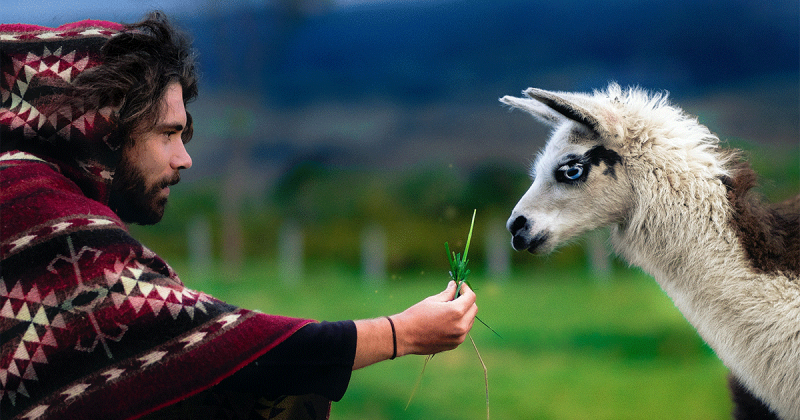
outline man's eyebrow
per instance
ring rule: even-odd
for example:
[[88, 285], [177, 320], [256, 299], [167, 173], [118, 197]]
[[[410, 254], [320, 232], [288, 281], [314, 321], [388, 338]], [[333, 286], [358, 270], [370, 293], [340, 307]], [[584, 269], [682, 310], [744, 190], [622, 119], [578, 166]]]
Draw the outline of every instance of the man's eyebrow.
[[165, 131], [169, 130], [176, 131], [182, 131], [184, 130], [184, 126], [182, 124], [178, 123], [161, 123], [163, 124], [158, 124], [154, 127], [154, 131]]

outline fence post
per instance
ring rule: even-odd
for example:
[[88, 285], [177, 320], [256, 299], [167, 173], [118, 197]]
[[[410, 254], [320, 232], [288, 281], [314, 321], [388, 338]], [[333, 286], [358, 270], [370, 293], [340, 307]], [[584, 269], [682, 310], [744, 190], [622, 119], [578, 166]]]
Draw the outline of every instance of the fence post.
[[291, 287], [298, 285], [304, 274], [303, 259], [303, 232], [300, 226], [293, 220], [284, 221], [280, 229], [278, 246], [279, 250], [278, 263], [279, 273], [284, 284]]
[[485, 245], [487, 272], [492, 279], [498, 281], [506, 281], [510, 273], [511, 259], [511, 253], [510, 236], [508, 232], [505, 228], [505, 224], [501, 219], [492, 218], [486, 228], [485, 235]]
[[377, 224], [372, 224], [365, 227], [361, 233], [361, 264], [364, 283], [371, 286], [379, 287], [385, 282], [387, 269], [387, 236], [383, 227]]
[[188, 252], [188, 263], [193, 276], [198, 277], [198, 280], [205, 280], [209, 275], [208, 270], [211, 269], [213, 260], [212, 251], [212, 242], [211, 225], [207, 217], [203, 215], [196, 215], [190, 222], [187, 232]]

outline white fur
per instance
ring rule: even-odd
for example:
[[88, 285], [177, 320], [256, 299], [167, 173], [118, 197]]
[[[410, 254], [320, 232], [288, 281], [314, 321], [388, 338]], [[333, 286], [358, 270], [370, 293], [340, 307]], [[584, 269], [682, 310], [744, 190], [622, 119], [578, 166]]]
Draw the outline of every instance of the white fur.
[[[648, 93], [638, 88], [623, 89], [612, 83], [606, 91], [585, 94], [526, 90], [530, 98], [503, 97], [501, 102], [526, 111], [553, 127], [553, 135], [534, 163], [534, 181], [512, 212], [508, 227], [521, 215], [531, 224], [519, 234], [531, 239], [542, 233], [549, 233], [548, 239], [533, 252], [548, 252], [581, 233], [603, 226], [612, 225], [611, 241], [616, 251], [630, 263], [640, 266], [654, 277], [678, 308], [739, 380], [783, 419], [800, 419], [800, 289], [797, 274], [774, 275], [758, 274], [747, 259], [730, 221], [732, 212], [720, 177], [728, 174], [728, 158], [718, 150], [718, 138], [680, 109], [669, 104], [665, 95]], [[558, 183], [552, 175], [564, 156], [571, 153], [581, 154], [598, 144], [615, 151], [623, 160], [615, 166], [616, 178], [603, 173], [603, 164], [591, 171], [586, 181], [575, 186]], [[565, 105], [588, 118], [579, 122], [543, 104], [551, 99]]]

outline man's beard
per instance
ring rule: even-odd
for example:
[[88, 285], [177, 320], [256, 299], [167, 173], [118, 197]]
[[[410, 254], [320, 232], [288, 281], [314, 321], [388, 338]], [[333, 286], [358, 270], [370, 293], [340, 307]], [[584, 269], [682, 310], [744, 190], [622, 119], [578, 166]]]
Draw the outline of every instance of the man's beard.
[[124, 222], [145, 225], [157, 224], [163, 217], [167, 201], [167, 197], [161, 197], [161, 192], [165, 187], [176, 184], [180, 181], [180, 176], [177, 171], [173, 177], [161, 180], [148, 189], [144, 176], [139, 169], [129, 164], [124, 157], [116, 171], [111, 187], [109, 197], [109, 206]]

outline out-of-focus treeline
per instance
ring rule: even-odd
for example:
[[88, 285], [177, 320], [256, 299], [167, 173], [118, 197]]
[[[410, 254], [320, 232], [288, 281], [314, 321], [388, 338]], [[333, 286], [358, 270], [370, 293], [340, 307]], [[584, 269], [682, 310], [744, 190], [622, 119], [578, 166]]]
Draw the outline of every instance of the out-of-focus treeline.
[[195, 161], [173, 192], [165, 221], [155, 227], [133, 228], [146, 243], [169, 260], [215, 261], [234, 268], [249, 258], [331, 262], [356, 267], [380, 265], [387, 274], [443, 268], [445, 240], [457, 249], [463, 245], [473, 208], [477, 210], [474, 260], [482, 261], [476, 268], [498, 273], [543, 264], [602, 266], [603, 240], [593, 236], [542, 259], [511, 251], [504, 223], [514, 204], [529, 186], [528, 167], [549, 131], [521, 112], [509, 112], [496, 99], [531, 86], [554, 90], [585, 91], [604, 88], [609, 81], [669, 92], [671, 98], [732, 146], [745, 148], [764, 180], [761, 191], [772, 200], [787, 198], [800, 190], [800, 6], [796, 1], [750, 2], [745, 0], [684, 2], [619, 0], [614, 2], [493, 0], [374, 1], [344, 8], [331, 2], [281, 0], [228, 8], [215, 1], [197, 2], [203, 13], [175, 17], [194, 39], [202, 75], [200, 98], [189, 106], [197, 128], [188, 149]]
[[[513, 206], [531, 182], [525, 168], [498, 162], [485, 162], [468, 171], [448, 165], [430, 164], [399, 171], [381, 171], [347, 168], [331, 168], [312, 161], [297, 164], [279, 178], [275, 186], [260, 196], [252, 196], [244, 200], [234, 214], [236, 222], [227, 221], [220, 191], [225, 189], [218, 181], [191, 184], [174, 188], [167, 215], [157, 227], [133, 228], [144, 241], [166, 257], [183, 261], [195, 259], [197, 241], [208, 241], [207, 256], [223, 267], [234, 267], [250, 259], [268, 260], [301, 258], [298, 264], [330, 263], [363, 270], [366, 246], [385, 254], [384, 271], [378, 275], [390, 275], [431, 270], [446, 270], [445, 240], [456, 249], [463, 249], [472, 210], [478, 210], [471, 254], [474, 270], [501, 277], [513, 270], [534, 269], [543, 265], [558, 266], [586, 266], [587, 270], [611, 269], [603, 264], [620, 264], [615, 260], [602, 261], [608, 249], [594, 236], [567, 246], [549, 257], [534, 258], [524, 252], [513, 252], [510, 248], [510, 236], [505, 230], [505, 221]], [[782, 156], [766, 156], [751, 150], [749, 154], [756, 168], [767, 176], [758, 192], [765, 196], [782, 198], [798, 193], [800, 152]], [[281, 248], [281, 241], [300, 241], [296, 256], [287, 256]], [[208, 229], [200, 238], [190, 233], [198, 229]], [[601, 268], [596, 266], [597, 253], [601, 252]]]

